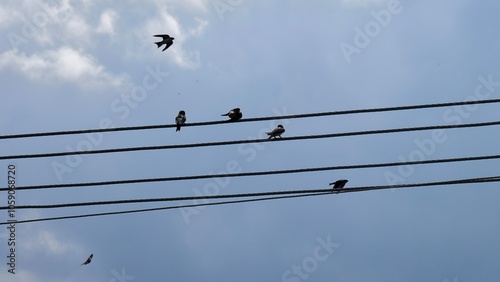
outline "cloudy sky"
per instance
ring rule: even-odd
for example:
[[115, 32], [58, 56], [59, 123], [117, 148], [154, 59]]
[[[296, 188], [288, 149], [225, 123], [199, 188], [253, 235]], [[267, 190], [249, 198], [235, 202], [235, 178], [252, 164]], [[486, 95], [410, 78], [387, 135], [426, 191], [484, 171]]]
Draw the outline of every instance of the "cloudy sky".
[[[500, 5], [499, 1], [347, 0], [324, 1], [168, 0], [125, 1], [5, 0], [0, 5], [0, 98], [0, 135], [109, 127], [171, 124], [181, 108], [187, 112], [187, 122], [215, 121], [231, 108], [241, 107], [244, 117], [253, 117], [500, 98], [500, 45], [498, 16]], [[18, 224], [16, 228], [16, 274], [8, 273], [8, 228], [0, 228], [0, 280], [20, 282], [71, 281], [431, 281], [498, 281], [500, 270], [498, 183], [376, 191], [188, 209]], [[463, 157], [498, 154], [498, 127], [445, 130], [438, 138], [431, 131], [185, 149], [10, 160], [1, 160], [0, 187], [6, 187], [8, 165], [15, 165], [17, 186], [179, 176], [232, 172], [231, 168], [244, 172]], [[438, 181], [499, 175], [497, 160], [475, 162], [318, 172], [312, 173], [77, 188], [17, 191], [16, 204], [21, 205], [325, 188], [335, 179], [349, 179], [347, 187]], [[278, 121], [243, 123], [169, 129], [0, 140], [0, 156], [10, 155], [264, 138], [263, 133], [275, 127]], [[417, 126], [495, 121], [499, 119], [496, 103], [476, 106], [282, 120], [287, 130], [283, 137]], [[161, 203], [36, 210], [15, 210], [17, 220], [165, 206]], [[173, 45], [164, 52], [157, 48], [152, 35], [164, 33], [176, 37]], [[95, 260], [85, 267], [79, 265], [93, 252]], [[1, 191], [0, 206], [7, 206], [6, 193]], [[0, 214], [2, 222], [8, 219], [4, 209]]]

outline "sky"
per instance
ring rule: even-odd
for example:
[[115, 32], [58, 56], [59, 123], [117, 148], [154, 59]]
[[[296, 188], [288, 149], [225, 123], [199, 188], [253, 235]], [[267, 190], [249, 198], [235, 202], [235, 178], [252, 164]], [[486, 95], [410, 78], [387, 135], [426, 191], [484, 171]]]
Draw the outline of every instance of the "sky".
[[[500, 98], [499, 1], [347, 0], [324, 1], [172, 0], [119, 1], [5, 0], [0, 6], [0, 135], [165, 124], [172, 124], [179, 110], [186, 110], [187, 123], [220, 120], [227, 110], [240, 106], [245, 118]], [[500, 260], [499, 183], [397, 189], [140, 213], [16, 224], [14, 235], [4, 224], [0, 230], [0, 281], [26, 282], [65, 281], [375, 281], [498, 281]], [[0, 187], [6, 187], [9, 167], [15, 166], [17, 186], [40, 185], [260, 171], [466, 157], [498, 154], [499, 128], [486, 127], [398, 133], [236, 145], [60, 157], [0, 160]], [[227, 124], [151, 130], [68, 135], [0, 140], [0, 156], [253, 139], [262, 138], [279, 123], [285, 125], [285, 137], [419, 126], [461, 124], [499, 120], [497, 104]], [[336, 179], [349, 179], [347, 187], [402, 184], [497, 176], [498, 160], [328, 171], [278, 175], [22, 191], [15, 192], [16, 205], [27, 205], [328, 188]], [[171, 203], [134, 204], [52, 209], [15, 209], [16, 220], [167, 206]], [[164, 52], [156, 48], [154, 34], [173, 35], [175, 43]], [[10, 237], [15, 236], [15, 275], [9, 271]], [[2, 191], [0, 206], [7, 206], [7, 192]], [[92, 252], [94, 259], [89, 265], [80, 266]], [[1, 222], [8, 220], [8, 211], [0, 210]]]

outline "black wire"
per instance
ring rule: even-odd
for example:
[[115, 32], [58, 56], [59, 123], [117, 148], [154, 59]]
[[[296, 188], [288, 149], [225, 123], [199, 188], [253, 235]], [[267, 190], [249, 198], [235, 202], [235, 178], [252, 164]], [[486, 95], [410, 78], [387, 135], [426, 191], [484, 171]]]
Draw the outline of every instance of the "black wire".
[[[177, 181], [216, 178], [239, 177], [283, 174], [287, 174], [322, 171], [333, 170], [360, 169], [396, 166], [415, 165], [458, 162], [483, 160], [496, 159], [500, 158], [500, 155], [488, 155], [484, 156], [439, 159], [416, 161], [380, 163], [372, 164], [350, 165], [320, 167], [312, 168], [294, 169], [267, 171], [234, 173], [198, 175], [188, 176], [183, 176], [156, 178], [121, 180], [93, 182], [58, 184], [23, 186], [16, 187], [16, 191], [26, 190], [45, 189], [76, 187], [98, 186], [128, 184], [158, 182]], [[0, 191], [8, 191], [8, 188], [0, 188]]]
[[[26, 220], [20, 220], [15, 222], [15, 224], [24, 223], [46, 221], [79, 218], [113, 215], [146, 212], [164, 210], [183, 208], [189, 208], [203, 206], [211, 206], [228, 204], [252, 202], [272, 200], [304, 197], [324, 195], [328, 195], [332, 194], [330, 190], [329, 192], [325, 193], [320, 193], [304, 194], [294, 195], [280, 196], [241, 200], [225, 201], [210, 203], [197, 204], [183, 205], [174, 206], [143, 209], [130, 210], [111, 212], [98, 213], [77, 215], [56, 217], [42, 218]], [[5, 225], [13, 222], [0, 222], [0, 225]]]
[[492, 122], [488, 122], [465, 124], [427, 126], [377, 130], [362, 131], [316, 135], [311, 135], [290, 137], [274, 139], [260, 139], [246, 140], [226, 141], [170, 145], [121, 148], [83, 151], [65, 152], [47, 153], [22, 155], [0, 156], [0, 160], [53, 157], [59, 156], [78, 155], [98, 154], [137, 151], [174, 149], [200, 147], [219, 146], [226, 145], [271, 142], [299, 140], [329, 138], [352, 136], [404, 132], [443, 129], [479, 127], [491, 126], [496, 125], [500, 125], [500, 121], [494, 121]]
[[[467, 105], [478, 104], [496, 103], [500, 102], [500, 99], [491, 99], [489, 100], [466, 101], [458, 102], [439, 103], [429, 104], [413, 105], [365, 109], [347, 110], [327, 112], [304, 114], [273, 116], [253, 118], [248, 118], [239, 120], [236, 122], [249, 122], [284, 119], [290, 119], [314, 117], [337, 115], [368, 113], [394, 111], [418, 109], [443, 107]], [[123, 131], [142, 130], [168, 128], [176, 127], [176, 124], [163, 124], [159, 125], [135, 126], [127, 127], [107, 128], [97, 129], [75, 130], [48, 132], [17, 134], [0, 136], [0, 139], [7, 139], [50, 136], [60, 135], [79, 134], [104, 132]], [[183, 125], [183, 127], [196, 126], [203, 126], [220, 124], [235, 123], [232, 121], [225, 120], [223, 121], [215, 121], [205, 122], [187, 123]]]
[[[277, 191], [253, 193], [232, 194], [216, 195], [192, 196], [161, 198], [135, 199], [129, 200], [100, 201], [57, 204], [41, 205], [23, 205], [15, 206], [15, 209], [45, 209], [84, 206], [108, 205], [117, 204], [146, 203], [151, 202], [183, 201], [188, 200], [218, 199], [231, 198], [254, 197], [259, 197], [283, 195], [303, 194], [322, 193], [330, 193], [334, 192], [339, 193], [357, 192], [366, 191], [399, 188], [404, 188], [430, 186], [450, 185], [472, 183], [495, 182], [500, 181], [500, 176], [493, 176], [491, 177], [473, 178], [456, 180], [442, 181], [421, 183], [373, 186], [365, 186], [357, 187], [335, 191], [331, 189], [318, 189]], [[0, 210], [10, 209], [8, 206], [0, 206]]]
[[[183, 205], [164, 207], [144, 209], [129, 210], [113, 212], [96, 213], [79, 215], [33, 219], [15, 221], [15, 224], [24, 223], [57, 220], [90, 217], [112, 215], [134, 213], [183, 208], [219, 205], [235, 203], [253, 202], [260, 201], [280, 199], [306, 197], [310, 196], [327, 195], [334, 193], [349, 193], [376, 190], [403, 188], [420, 187], [444, 185], [451, 185], [462, 184], [479, 183], [496, 182], [500, 181], [500, 176], [495, 176], [493, 177], [487, 177], [466, 179], [450, 181], [431, 182], [423, 183], [377, 186], [369, 186], [350, 188], [337, 191], [329, 190], [328, 192], [320, 193], [311, 193], [292, 195], [272, 197], [252, 199], [239, 200], [210, 203], [193, 204], [189, 205]], [[6, 225], [14, 222], [0, 222], [0, 225]]]
[[[91, 202], [68, 203], [62, 204], [40, 205], [21, 205], [15, 206], [15, 210], [22, 209], [35, 209], [62, 208], [66, 207], [89, 206], [103, 205], [122, 204], [140, 203], [157, 202], [183, 201], [188, 200], [218, 199], [229, 198], [261, 197], [270, 196], [299, 194], [322, 193], [331, 193], [332, 189], [316, 189], [312, 190], [278, 191], [270, 192], [248, 193], [237, 194], [221, 195], [190, 196], [179, 197], [161, 198], [137, 199]], [[7, 206], [0, 206], [0, 210], [10, 208]]]
[[493, 176], [489, 177], [473, 178], [456, 180], [444, 181], [430, 182], [422, 183], [400, 184], [394, 185], [372, 186], [355, 187], [338, 191], [338, 193], [343, 193], [360, 192], [376, 190], [395, 189], [405, 188], [420, 187], [434, 186], [463, 184], [478, 183], [500, 182], [500, 176]]

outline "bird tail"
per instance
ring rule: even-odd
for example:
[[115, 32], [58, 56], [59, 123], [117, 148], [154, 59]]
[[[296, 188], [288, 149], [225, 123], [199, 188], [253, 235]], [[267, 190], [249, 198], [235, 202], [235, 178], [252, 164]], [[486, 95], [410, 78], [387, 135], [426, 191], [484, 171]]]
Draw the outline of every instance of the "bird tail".
[[155, 43], [157, 46], [158, 49], [162, 44], [161, 40], [160, 42], [155, 42]]
[[176, 132], [181, 130], [181, 126], [182, 125], [178, 124], [176, 130]]

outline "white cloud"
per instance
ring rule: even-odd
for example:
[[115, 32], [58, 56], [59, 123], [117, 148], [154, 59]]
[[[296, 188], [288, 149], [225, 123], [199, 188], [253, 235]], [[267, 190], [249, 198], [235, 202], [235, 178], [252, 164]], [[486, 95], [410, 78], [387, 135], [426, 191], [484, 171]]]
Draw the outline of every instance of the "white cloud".
[[[69, 40], [73, 42], [85, 42], [88, 40], [89, 26], [80, 14], [82, 10], [72, 5], [69, 0], [48, 1], [38, 0], [23, 0], [9, 5], [8, 3], [0, 9], [0, 17], [3, 13], [8, 16], [6, 21], [2, 15], [0, 22], [0, 26], [10, 25], [9, 32], [23, 38], [24, 43], [30, 42], [29, 46], [33, 44], [32, 40], [42, 45], [52, 45]], [[17, 44], [13, 44], [12, 48], [17, 48]], [[19, 6], [23, 7], [20, 10]]]
[[[200, 66], [200, 52], [196, 50], [189, 50], [186, 43], [190, 38], [202, 36], [208, 25], [208, 21], [196, 17], [188, 24], [182, 23], [173, 11], [184, 10], [194, 14], [207, 14], [210, 4], [203, 0], [188, 0], [180, 2], [172, 0], [152, 0], [139, 3], [132, 3], [130, 7], [142, 9], [147, 4], [154, 14], [143, 15], [140, 12], [138, 16], [146, 16], [145, 20], [138, 28], [120, 27], [134, 32], [119, 33], [118, 18], [119, 14], [116, 9], [106, 8], [91, 1], [81, 2], [72, 2], [68, 0], [47, 1], [39, 0], [24, 0], [20, 2], [23, 7], [23, 15], [14, 13], [18, 8], [14, 5], [8, 5], [0, 7], [0, 14], [15, 15], [15, 28], [9, 30], [8, 37], [13, 49], [18, 49], [24, 52], [35, 47], [50, 47], [65, 56], [70, 56], [74, 55], [68, 48], [88, 51], [88, 47], [95, 51], [99, 40], [95, 35], [100, 34], [113, 35], [112, 40], [131, 43], [119, 45], [124, 47], [123, 55], [143, 56], [145, 48], [150, 48], [153, 40], [152, 34], [167, 33], [175, 38], [174, 45], [166, 52], [160, 54], [182, 68], [195, 69]], [[115, 78], [96, 66], [89, 65], [88, 56], [74, 56], [79, 59], [75, 64], [76, 69], [64, 68], [69, 72], [60, 72], [55, 68], [49, 66], [55, 64], [65, 64], [64, 57], [60, 59], [55, 58], [54, 51], [45, 51], [30, 56], [20, 53], [8, 53], [2, 55], [2, 60], [12, 60], [30, 77], [61, 77], [68, 81], [78, 82], [85, 80], [85, 76], [77, 79], [74, 74], [81, 70], [88, 70], [84, 74], [94, 73], [99, 79], [97, 84], [109, 83], [114, 84], [119, 83]], [[24, 66], [32, 65], [36, 68], [28, 72]], [[99, 17], [97, 22], [91, 21], [96, 13]], [[45, 68], [51, 69], [50, 75], [44, 74]], [[6, 20], [0, 19], [0, 24], [7, 24]], [[16, 58], [8, 59], [9, 55]], [[123, 20], [124, 25], [129, 24]]]
[[29, 272], [25, 271], [25, 269], [18, 269], [16, 268], [15, 274], [12, 274], [6, 271], [9, 269], [0, 272], [0, 281], [21, 282], [36, 282], [40, 281], [36, 276]]
[[102, 87], [122, 87], [126, 82], [124, 75], [117, 76], [107, 72], [103, 66], [98, 64], [93, 57], [76, 50], [69, 47], [62, 47], [55, 50], [49, 50], [28, 56], [20, 52], [16, 49], [5, 52], [0, 55], [0, 70], [8, 68], [14, 69], [31, 78], [48, 81], [59, 80], [77, 84], [81, 86]]
[[109, 34], [113, 34], [114, 32], [114, 27], [115, 23], [118, 18], [118, 13], [113, 10], [107, 10], [102, 13], [101, 13], [99, 26], [97, 28], [97, 32], [100, 33]]
[[208, 25], [208, 21], [202, 19], [196, 18], [195, 18], [198, 24], [199, 25], [192, 29], [190, 29], [188, 33], [193, 36], [197, 37], [203, 34], [203, 33]]
[[91, 33], [92, 29], [88, 23], [86, 21], [84, 17], [79, 16], [76, 16], [69, 18], [65, 25], [65, 38], [71, 38], [73, 42], [87, 42], [90, 38]]
[[27, 241], [23, 242], [22, 248], [29, 252], [41, 252], [46, 253], [50, 255], [58, 255], [77, 254], [81, 254], [83, 251], [81, 247], [73, 243], [59, 239], [52, 232], [46, 231], [40, 231], [34, 236], [30, 237]]
[[4, 7], [0, 7], [0, 29], [4, 29], [8, 27], [13, 23], [16, 22], [16, 18], [19, 18], [19, 12], [12, 9], [8, 9]]

